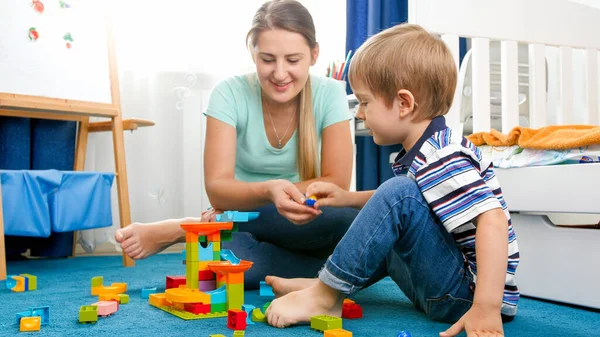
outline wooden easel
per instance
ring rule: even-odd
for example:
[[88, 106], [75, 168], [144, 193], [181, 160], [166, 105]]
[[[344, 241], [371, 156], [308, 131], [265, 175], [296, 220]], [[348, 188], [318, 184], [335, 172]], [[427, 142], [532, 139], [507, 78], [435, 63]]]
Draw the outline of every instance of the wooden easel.
[[[131, 223], [124, 141], [124, 130], [134, 130], [139, 127], [155, 125], [152, 121], [136, 119], [122, 120], [120, 92], [114, 42], [110, 22], [106, 19], [107, 25], [108, 57], [112, 102], [111, 104], [88, 102], [55, 98], [7, 93], [0, 93], [0, 116], [61, 120], [78, 122], [74, 170], [83, 170], [85, 161], [88, 136], [89, 132], [112, 131], [120, 223], [122, 228]], [[0, 280], [5, 280], [7, 275], [3, 217], [2, 212], [2, 196], [0, 183]], [[130, 267], [135, 265], [134, 261], [123, 252], [123, 262], [124, 266]], [[111, 121], [90, 123], [90, 117], [100, 117], [109, 119]], [[73, 256], [75, 253], [76, 239], [74, 237], [73, 250]]]

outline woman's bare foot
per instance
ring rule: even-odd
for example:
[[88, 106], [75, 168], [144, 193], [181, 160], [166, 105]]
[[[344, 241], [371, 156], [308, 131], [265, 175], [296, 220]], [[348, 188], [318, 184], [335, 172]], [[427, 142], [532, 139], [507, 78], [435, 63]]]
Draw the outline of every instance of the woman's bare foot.
[[300, 278], [288, 279], [272, 276], [267, 276], [265, 279], [267, 285], [270, 285], [276, 297], [280, 297], [292, 292], [304, 289], [309, 287], [315, 284], [319, 280], [316, 278]]
[[266, 314], [269, 324], [276, 327], [281, 328], [304, 322], [310, 322], [311, 317], [317, 315], [327, 315], [339, 317], [341, 316], [344, 297], [340, 292], [330, 287], [319, 280], [311, 286], [301, 290], [292, 292], [282, 297], [273, 300], [267, 309]]
[[115, 238], [125, 253], [133, 259], [137, 260], [146, 258], [161, 251], [185, 237], [185, 233], [178, 223], [168, 221], [149, 224], [134, 223], [124, 228], [117, 230], [115, 234]]

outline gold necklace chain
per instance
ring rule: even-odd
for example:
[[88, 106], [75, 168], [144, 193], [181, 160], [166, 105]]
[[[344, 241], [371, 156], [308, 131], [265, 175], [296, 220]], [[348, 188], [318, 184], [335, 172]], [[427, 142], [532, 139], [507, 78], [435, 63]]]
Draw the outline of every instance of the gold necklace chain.
[[268, 114], [278, 142], [277, 146], [280, 150], [283, 146], [282, 141], [285, 137], [294, 119], [294, 117], [296, 113], [295, 112], [293, 113], [289, 123], [282, 137], [280, 139], [279, 137], [276, 129], [271, 115], [270, 110], [267, 104], [262, 104], [264, 105], [266, 109]]

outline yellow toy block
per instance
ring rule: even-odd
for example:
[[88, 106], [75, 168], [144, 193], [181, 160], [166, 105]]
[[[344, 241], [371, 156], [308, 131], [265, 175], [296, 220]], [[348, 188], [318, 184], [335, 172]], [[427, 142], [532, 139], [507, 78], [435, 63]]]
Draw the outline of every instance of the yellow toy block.
[[342, 329], [332, 329], [330, 330], [326, 330], [324, 333], [324, 337], [352, 337], [352, 332]]
[[152, 305], [156, 307], [164, 306], [168, 305], [167, 298], [166, 300], [166, 295], [163, 293], [154, 293], [149, 295], [149, 304]]
[[235, 331], [234, 332], [233, 337], [244, 337], [245, 335], [245, 331], [243, 330], [237, 330]]
[[213, 251], [216, 252], [221, 250], [221, 242], [213, 242]]
[[106, 295], [112, 294], [114, 295], [118, 294], [125, 293], [127, 289], [127, 283], [114, 283], [110, 286], [103, 286], [103, 276], [97, 276], [92, 278], [91, 283], [92, 284], [91, 291], [91, 296]]
[[225, 335], [219, 334], [213, 334], [209, 335], [209, 337], [226, 337]]
[[20, 330], [21, 332], [34, 331], [39, 331], [40, 329], [41, 321], [41, 317], [39, 316], [35, 316], [33, 317], [24, 317], [20, 319]]
[[27, 289], [28, 291], [37, 290], [37, 277], [33, 275], [29, 274], [20, 274], [20, 276], [27, 278]]
[[115, 301], [120, 302], [120, 294], [102, 294], [97, 296], [99, 297], [98, 301]]
[[255, 308], [257, 309], [252, 310], [251, 319], [254, 322], [267, 322], [267, 319], [265, 315], [261, 312], [260, 308]]
[[119, 294], [118, 296], [120, 305], [121, 304], [125, 304], [129, 303], [129, 295], [127, 294]]
[[23, 292], [26, 290], [25, 287], [25, 277], [21, 276], [12, 276], [12, 279], [16, 281], [16, 284], [12, 289], [13, 292]]

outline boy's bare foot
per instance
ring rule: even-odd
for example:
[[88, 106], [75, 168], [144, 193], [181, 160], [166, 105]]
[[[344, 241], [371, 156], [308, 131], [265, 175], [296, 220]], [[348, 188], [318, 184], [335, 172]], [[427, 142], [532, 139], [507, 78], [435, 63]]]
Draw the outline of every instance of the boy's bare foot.
[[134, 223], [124, 228], [117, 230], [115, 234], [115, 238], [125, 253], [133, 259], [137, 260], [146, 258], [159, 252], [178, 241], [182, 236], [185, 237], [185, 233], [178, 223], [168, 222], [151, 223], [151, 224]]
[[327, 315], [339, 317], [341, 316], [344, 297], [340, 292], [328, 286], [319, 280], [311, 286], [301, 290], [292, 292], [282, 297], [273, 300], [267, 309], [266, 314], [269, 324], [276, 327], [281, 328], [304, 322], [310, 322], [311, 317], [317, 315]]
[[292, 292], [304, 289], [309, 287], [315, 284], [319, 280], [316, 278], [297, 278], [289, 279], [272, 276], [267, 276], [265, 279], [267, 285], [270, 285], [276, 297], [280, 297]]

